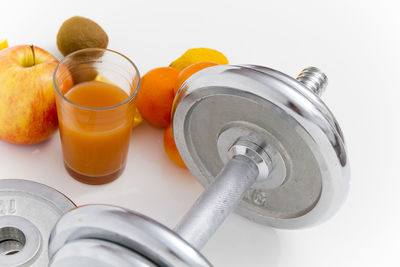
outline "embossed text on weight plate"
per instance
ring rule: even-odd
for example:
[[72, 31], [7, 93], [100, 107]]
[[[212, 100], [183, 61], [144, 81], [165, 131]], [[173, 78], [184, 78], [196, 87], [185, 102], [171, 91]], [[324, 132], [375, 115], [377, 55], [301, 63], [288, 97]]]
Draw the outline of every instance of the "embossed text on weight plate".
[[15, 199], [11, 199], [9, 200], [0, 200], [0, 215], [11, 215], [16, 213], [17, 211], [16, 205], [16, 201]]

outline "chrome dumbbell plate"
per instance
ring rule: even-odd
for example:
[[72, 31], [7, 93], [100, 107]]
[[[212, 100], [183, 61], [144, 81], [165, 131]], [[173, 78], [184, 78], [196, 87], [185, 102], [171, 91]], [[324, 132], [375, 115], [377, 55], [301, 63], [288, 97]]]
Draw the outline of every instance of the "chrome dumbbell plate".
[[0, 267], [18, 266], [41, 267], [48, 266], [47, 244], [51, 230], [61, 216], [76, 206], [69, 199], [59, 192], [52, 188], [32, 181], [9, 179], [4, 180], [0, 180]]
[[[335, 118], [319, 97], [293, 78], [272, 69], [256, 66], [238, 66], [220, 65], [203, 70], [195, 74], [182, 86], [174, 103], [174, 116], [173, 125], [174, 137], [180, 152], [190, 171], [205, 188], [209, 185], [225, 165], [224, 151], [245, 134], [252, 132], [264, 139], [279, 153], [278, 159], [269, 179], [257, 181], [247, 193], [237, 209], [238, 213], [254, 221], [280, 228], [295, 228], [307, 226], [323, 221], [335, 212], [345, 197], [348, 188], [349, 170], [343, 137]], [[279, 186], [271, 188], [271, 180], [276, 180]]]

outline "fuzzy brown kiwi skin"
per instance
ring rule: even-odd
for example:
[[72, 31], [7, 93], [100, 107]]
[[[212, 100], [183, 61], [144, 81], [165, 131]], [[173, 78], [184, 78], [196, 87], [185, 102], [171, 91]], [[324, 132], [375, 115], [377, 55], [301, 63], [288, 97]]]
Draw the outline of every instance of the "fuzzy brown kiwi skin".
[[61, 26], [57, 35], [57, 45], [61, 53], [65, 56], [75, 51], [86, 48], [107, 48], [108, 43], [109, 39], [105, 31], [95, 22], [89, 19], [82, 17], [78, 16], [74, 16], [65, 21]]
[[94, 80], [98, 73], [98, 71], [93, 67], [91, 63], [83, 63], [81, 64], [76, 64], [69, 67], [70, 72], [75, 84], [81, 83], [83, 82], [90, 81]]

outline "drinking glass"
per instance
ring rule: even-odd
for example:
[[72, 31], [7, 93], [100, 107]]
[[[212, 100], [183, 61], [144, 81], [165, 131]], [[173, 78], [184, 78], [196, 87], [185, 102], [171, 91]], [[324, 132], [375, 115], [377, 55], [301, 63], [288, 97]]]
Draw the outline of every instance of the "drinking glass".
[[[65, 168], [72, 177], [81, 182], [89, 184], [102, 184], [110, 182], [118, 178], [122, 173], [125, 167], [133, 123], [136, 110], [135, 105], [135, 97], [138, 90], [140, 78], [138, 69], [130, 59], [120, 53], [106, 49], [89, 48], [77, 51], [67, 56], [60, 62], [55, 70], [53, 79], [56, 92], [56, 101], [60, 136], [62, 147]], [[104, 97], [103, 90], [112, 88], [126, 95], [120, 102], [110, 106], [95, 106], [108, 101], [108, 97]], [[72, 91], [77, 89], [84, 87], [92, 90], [79, 98], [80, 94], [75, 94], [75, 100], [69, 99], [69, 92], [72, 97]], [[95, 87], [89, 87], [96, 83]]]

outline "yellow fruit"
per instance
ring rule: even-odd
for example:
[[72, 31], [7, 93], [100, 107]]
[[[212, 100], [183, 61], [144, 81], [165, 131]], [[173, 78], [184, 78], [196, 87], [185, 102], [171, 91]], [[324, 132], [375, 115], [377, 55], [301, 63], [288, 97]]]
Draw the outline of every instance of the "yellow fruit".
[[[143, 119], [138, 109], [135, 104], [135, 113], [134, 117], [133, 128], [134, 128], [140, 124], [143, 120]], [[103, 76], [99, 74], [98, 73], [94, 79], [94, 81], [105, 82], [103, 83], [108, 83], [112, 84], [108, 79]]]
[[3, 48], [8, 48], [8, 44], [7, 40], [3, 39], [5, 40], [0, 40], [0, 50], [5, 49]]
[[227, 58], [220, 52], [216, 50], [207, 48], [194, 48], [187, 50], [183, 55], [176, 60], [170, 64], [170, 66], [179, 70], [182, 70], [187, 67], [195, 63], [206, 61], [210, 62], [214, 62], [220, 64], [227, 64], [229, 63]]
[[112, 84], [108, 79], [103, 76], [99, 74], [98, 73], [94, 79], [94, 81], [97, 81], [107, 83]]
[[135, 113], [133, 125], [133, 128], [137, 127], [143, 120], [143, 119], [137, 107], [135, 105]]

